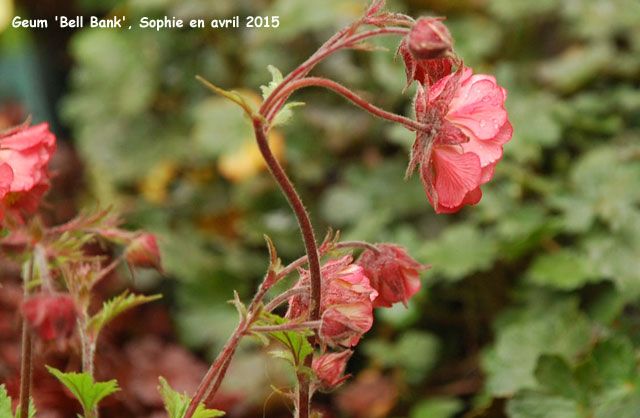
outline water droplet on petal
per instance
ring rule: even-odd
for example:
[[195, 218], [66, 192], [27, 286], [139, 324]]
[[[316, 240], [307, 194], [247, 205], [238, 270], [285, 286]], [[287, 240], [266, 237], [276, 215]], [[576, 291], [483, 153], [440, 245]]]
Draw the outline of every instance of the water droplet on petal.
[[482, 128], [486, 126], [486, 120], [482, 119], [480, 121], [480, 127], [482, 127]]

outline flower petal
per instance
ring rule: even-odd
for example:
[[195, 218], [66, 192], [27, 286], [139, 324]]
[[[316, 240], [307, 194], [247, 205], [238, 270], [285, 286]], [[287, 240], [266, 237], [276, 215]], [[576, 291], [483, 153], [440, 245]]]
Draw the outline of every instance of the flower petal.
[[435, 174], [435, 187], [438, 198], [438, 206], [442, 206], [452, 208], [460, 205], [463, 201], [468, 192], [472, 191], [479, 185], [481, 177], [481, 167], [479, 157], [475, 154], [470, 152], [464, 153], [459, 153], [456, 148], [443, 146], [434, 148], [433, 157], [433, 163]]

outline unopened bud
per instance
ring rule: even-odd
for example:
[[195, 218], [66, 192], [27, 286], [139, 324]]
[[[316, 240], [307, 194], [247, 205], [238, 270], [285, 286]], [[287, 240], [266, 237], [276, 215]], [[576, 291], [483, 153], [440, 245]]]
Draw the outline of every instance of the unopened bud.
[[442, 23], [440, 18], [425, 17], [418, 20], [411, 30], [409, 37], [409, 50], [416, 58], [428, 60], [449, 57], [453, 55], [453, 39], [447, 27]]
[[150, 268], [154, 268], [160, 272], [163, 272], [160, 251], [155, 236], [149, 233], [143, 233], [131, 241], [124, 252], [125, 259], [130, 268], [137, 267]]
[[344, 374], [347, 362], [353, 353], [351, 350], [346, 350], [341, 352], [325, 354], [313, 360], [312, 364], [312, 368], [315, 373], [318, 380], [320, 389], [327, 391], [334, 389], [345, 381], [350, 375], [345, 376]]

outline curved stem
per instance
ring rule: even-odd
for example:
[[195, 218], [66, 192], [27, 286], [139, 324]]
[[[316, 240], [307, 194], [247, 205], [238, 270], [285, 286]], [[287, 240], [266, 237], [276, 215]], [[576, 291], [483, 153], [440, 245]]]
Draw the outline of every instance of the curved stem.
[[390, 112], [386, 111], [371, 104], [346, 87], [332, 80], [320, 77], [307, 77], [292, 82], [279, 93], [280, 97], [287, 97], [295, 91], [305, 87], [315, 86], [327, 88], [343, 96], [355, 104], [377, 117], [393, 122], [402, 124], [408, 129], [415, 131], [429, 132], [432, 128], [406, 117]]
[[312, 308], [310, 316], [310, 320], [316, 320], [320, 319], [320, 306], [321, 280], [319, 256], [316, 242], [309, 216], [298, 194], [290, 180], [273, 154], [269, 146], [263, 120], [258, 117], [254, 117], [253, 122], [256, 139], [260, 150], [264, 159], [272, 174], [282, 190], [290, 204], [298, 221], [306, 251], [308, 259], [310, 275]]
[[[405, 28], [383, 28], [354, 34], [341, 41], [337, 41], [335, 36], [328, 41], [315, 53], [302, 64], [286, 76], [283, 80], [265, 100], [259, 109], [259, 113], [267, 117], [269, 121], [286, 100], [286, 96], [282, 99], [276, 101], [276, 96], [279, 96], [279, 92], [289, 83], [298, 78], [303, 77], [307, 74], [314, 68], [316, 64], [329, 55], [343, 48], [352, 46], [356, 43], [367, 38], [388, 34], [396, 34], [405, 35], [409, 33], [409, 29]], [[339, 37], [346, 35], [349, 31], [350, 27], [338, 33]]]

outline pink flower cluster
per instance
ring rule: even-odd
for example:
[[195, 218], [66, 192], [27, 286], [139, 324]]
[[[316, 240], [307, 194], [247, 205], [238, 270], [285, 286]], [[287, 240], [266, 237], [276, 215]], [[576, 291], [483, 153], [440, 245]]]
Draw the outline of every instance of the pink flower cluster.
[[[427, 267], [418, 263], [409, 256], [404, 248], [388, 244], [377, 244], [374, 249], [365, 250], [357, 262], [353, 264], [353, 259], [350, 253], [338, 259], [329, 260], [321, 268], [322, 283], [320, 341], [323, 347], [323, 354], [314, 359], [312, 367], [316, 375], [319, 388], [325, 390], [333, 389], [345, 380], [344, 371], [351, 352], [348, 348], [356, 345], [363, 334], [373, 326], [373, 307], [390, 307], [395, 302], [405, 302], [420, 289], [419, 271]], [[286, 317], [290, 319], [307, 319], [310, 308], [310, 299], [308, 293], [290, 298]], [[295, 287], [309, 286], [310, 282], [309, 272], [302, 270], [300, 278]], [[334, 348], [336, 352], [326, 352], [327, 345]]]
[[33, 127], [21, 126], [0, 134], [0, 222], [8, 211], [15, 214], [17, 220], [22, 220], [21, 211], [34, 212], [38, 207], [40, 199], [49, 187], [49, 174], [47, 165], [56, 149], [56, 138], [49, 130], [48, 123], [42, 123]]
[[[451, 58], [453, 52], [452, 41], [447, 29], [437, 18], [423, 18], [418, 21], [398, 50], [406, 62], [408, 84], [416, 81], [418, 85], [414, 106], [417, 120], [431, 129], [427, 132], [418, 132], [412, 151], [407, 176], [411, 175], [417, 166], [429, 200], [438, 213], [455, 213], [465, 205], [474, 205], [480, 201], [482, 194], [480, 187], [493, 177], [495, 166], [502, 156], [504, 144], [511, 139], [513, 129], [508, 119], [504, 105], [507, 95], [506, 90], [498, 85], [494, 76], [473, 73], [471, 69]], [[458, 65], [457, 71], [451, 73], [454, 64]]]

